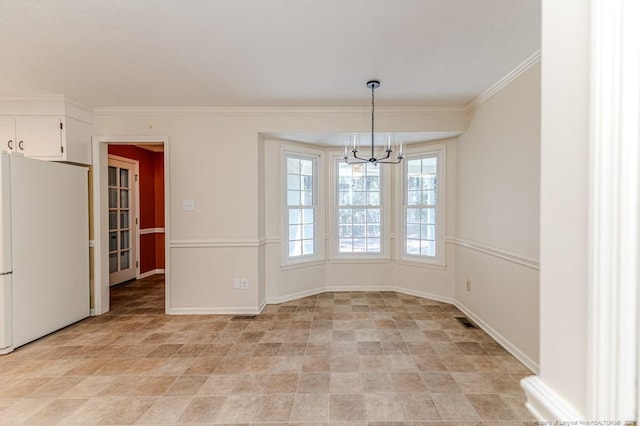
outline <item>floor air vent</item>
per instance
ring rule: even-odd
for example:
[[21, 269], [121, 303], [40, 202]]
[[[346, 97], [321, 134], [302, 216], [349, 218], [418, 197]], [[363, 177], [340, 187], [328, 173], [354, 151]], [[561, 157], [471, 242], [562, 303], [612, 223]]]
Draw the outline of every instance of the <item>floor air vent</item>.
[[465, 317], [455, 317], [459, 322], [467, 328], [478, 328], [476, 325], [467, 318]]
[[254, 315], [236, 315], [231, 318], [231, 321], [251, 321], [256, 319], [256, 316]]

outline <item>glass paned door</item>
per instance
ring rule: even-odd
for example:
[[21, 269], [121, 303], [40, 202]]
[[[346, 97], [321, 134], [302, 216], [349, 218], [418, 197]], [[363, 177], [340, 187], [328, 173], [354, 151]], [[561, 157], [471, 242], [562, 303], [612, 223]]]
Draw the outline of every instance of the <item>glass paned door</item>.
[[137, 161], [109, 155], [108, 168], [108, 218], [109, 226], [109, 263], [110, 285], [115, 285], [131, 279], [135, 279], [137, 271], [136, 232], [137, 221], [136, 202], [136, 177]]

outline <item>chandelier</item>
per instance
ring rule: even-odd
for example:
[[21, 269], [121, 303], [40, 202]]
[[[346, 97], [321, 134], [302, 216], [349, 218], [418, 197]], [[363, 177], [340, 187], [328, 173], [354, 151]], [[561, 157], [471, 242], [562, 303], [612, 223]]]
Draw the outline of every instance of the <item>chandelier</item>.
[[380, 85], [379, 80], [371, 80], [365, 84], [371, 91], [371, 150], [369, 158], [359, 156], [359, 144], [358, 135], [352, 135], [352, 145], [350, 150], [347, 142], [344, 148], [344, 154], [343, 158], [347, 164], [369, 163], [374, 165], [381, 164], [399, 164], [403, 158], [403, 145], [401, 144], [394, 159], [391, 155], [397, 147], [391, 145], [391, 134], [387, 134], [387, 141], [386, 148], [382, 157], [376, 157], [375, 153], [374, 138], [375, 104], [375, 91]]

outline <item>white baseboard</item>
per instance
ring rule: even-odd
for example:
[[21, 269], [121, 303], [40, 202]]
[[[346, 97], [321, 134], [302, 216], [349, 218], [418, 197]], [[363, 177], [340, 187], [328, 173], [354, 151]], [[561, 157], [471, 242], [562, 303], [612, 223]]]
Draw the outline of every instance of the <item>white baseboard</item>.
[[391, 291], [452, 304], [454, 303], [454, 299], [449, 297], [427, 292], [392, 286], [367, 286], [345, 285], [330, 285], [332, 286], [321, 287], [277, 297], [269, 297], [265, 300], [267, 304], [278, 304], [306, 297], [328, 292], [342, 292], [373, 291]]
[[468, 317], [479, 326], [488, 334], [522, 363], [537, 375], [539, 372], [539, 365], [502, 335], [495, 330], [472, 311], [464, 305], [458, 301], [454, 301], [453, 304]]
[[436, 301], [455, 305], [455, 299], [447, 296], [443, 296], [438, 294], [400, 287], [392, 287], [392, 291], [409, 295], [419, 297]]
[[156, 274], [163, 274], [165, 273], [165, 269], [154, 269], [140, 274], [138, 278], [136, 279], [143, 279]]
[[202, 307], [200, 308], [171, 308], [168, 313], [170, 315], [257, 315], [261, 313], [261, 309], [257, 307], [253, 308], [249, 307], [226, 307], [222, 308], [210, 307]]
[[319, 294], [327, 291], [325, 287], [318, 288], [307, 290], [282, 296], [272, 297], [267, 297], [265, 301], [266, 304], [278, 304], [302, 298]]
[[530, 376], [521, 380], [521, 385], [526, 395], [527, 399], [526, 406], [533, 416], [540, 421], [552, 421], [556, 420], [565, 421], [576, 421], [583, 420], [583, 416], [579, 415], [576, 409], [562, 398], [549, 387], [537, 376]]

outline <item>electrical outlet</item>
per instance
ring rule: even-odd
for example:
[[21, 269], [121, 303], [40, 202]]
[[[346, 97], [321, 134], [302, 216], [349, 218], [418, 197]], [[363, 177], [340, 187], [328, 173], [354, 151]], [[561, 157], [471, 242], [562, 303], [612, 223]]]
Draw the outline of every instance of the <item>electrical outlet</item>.
[[235, 278], [234, 281], [234, 289], [240, 289], [241, 287], [241, 280], [239, 278]]
[[247, 278], [242, 278], [240, 281], [240, 288], [244, 290], [248, 290], [249, 288], [249, 282]]
[[471, 292], [471, 280], [469, 279], [467, 279], [466, 284], [466, 290], [469, 292]]

